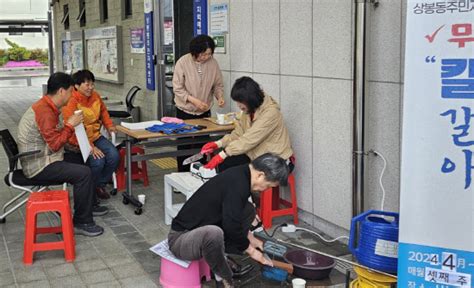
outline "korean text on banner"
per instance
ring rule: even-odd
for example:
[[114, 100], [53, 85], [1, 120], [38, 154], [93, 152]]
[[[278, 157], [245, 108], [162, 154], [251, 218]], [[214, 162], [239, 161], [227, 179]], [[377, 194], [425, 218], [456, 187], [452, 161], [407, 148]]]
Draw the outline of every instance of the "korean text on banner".
[[146, 86], [148, 90], [155, 90], [155, 78], [154, 41], [153, 18], [153, 0], [144, 0], [144, 19], [145, 53], [145, 66]]
[[398, 281], [400, 287], [473, 287], [474, 261], [474, 184], [472, 180], [474, 167], [474, 0], [435, 1], [420, 0], [407, 0], [407, 14], [402, 149]]

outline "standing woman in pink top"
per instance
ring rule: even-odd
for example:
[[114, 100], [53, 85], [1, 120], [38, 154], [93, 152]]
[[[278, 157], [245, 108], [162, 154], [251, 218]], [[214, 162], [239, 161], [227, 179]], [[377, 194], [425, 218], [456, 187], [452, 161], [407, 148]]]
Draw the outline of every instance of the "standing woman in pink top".
[[[215, 47], [215, 43], [213, 39], [207, 35], [199, 35], [192, 39], [189, 46], [190, 52], [179, 59], [176, 63], [173, 78], [173, 84], [174, 100], [176, 104], [177, 112], [177, 117], [184, 120], [210, 117], [210, 110], [213, 104], [213, 97], [217, 100], [219, 107], [223, 107], [225, 103], [223, 95], [224, 90], [221, 70], [217, 62], [213, 57]], [[189, 156], [177, 156], [178, 167], [178, 171], [189, 171], [189, 165], [183, 166], [182, 161]], [[178, 147], [179, 150], [194, 148], [200, 148], [202, 144], [197, 145], [183, 145]]]

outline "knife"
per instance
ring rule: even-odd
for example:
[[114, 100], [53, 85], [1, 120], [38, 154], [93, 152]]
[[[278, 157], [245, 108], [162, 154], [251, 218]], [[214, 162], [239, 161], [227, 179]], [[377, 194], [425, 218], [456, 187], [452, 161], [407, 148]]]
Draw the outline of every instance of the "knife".
[[191, 163], [199, 160], [203, 158], [203, 154], [201, 154], [200, 152], [196, 154], [189, 157], [184, 160], [182, 164], [185, 165], [187, 165]]

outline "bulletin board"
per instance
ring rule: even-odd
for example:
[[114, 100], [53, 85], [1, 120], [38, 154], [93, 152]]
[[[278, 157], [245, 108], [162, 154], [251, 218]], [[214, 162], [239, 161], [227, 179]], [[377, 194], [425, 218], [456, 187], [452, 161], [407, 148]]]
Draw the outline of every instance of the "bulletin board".
[[75, 31], [73, 32], [67, 32], [63, 33], [61, 37], [62, 59], [62, 70], [67, 73], [71, 74], [75, 72], [84, 68], [84, 56], [83, 35], [83, 31]]
[[96, 80], [118, 83], [123, 83], [123, 70], [122, 47], [122, 32], [120, 26], [111, 26], [109, 27], [105, 27], [85, 30], [85, 52], [86, 66], [95, 76]]

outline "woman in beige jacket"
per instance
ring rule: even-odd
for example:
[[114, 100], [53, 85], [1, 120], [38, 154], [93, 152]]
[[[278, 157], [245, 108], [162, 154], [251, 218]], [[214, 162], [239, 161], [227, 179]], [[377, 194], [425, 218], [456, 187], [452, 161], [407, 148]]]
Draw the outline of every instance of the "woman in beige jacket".
[[221, 152], [213, 157], [205, 167], [211, 169], [218, 167], [218, 171], [222, 171], [230, 167], [248, 163], [252, 160], [265, 153], [271, 152], [287, 160], [291, 170], [293, 167], [293, 163], [290, 164], [292, 158], [293, 152], [290, 141], [288, 131], [284, 123], [283, 117], [278, 104], [273, 98], [262, 91], [258, 83], [249, 77], [241, 77], [235, 82], [231, 91], [231, 97], [237, 104], [240, 109], [244, 112], [242, 116], [235, 124], [235, 128], [232, 133], [215, 142], [209, 142], [203, 146], [201, 153], [206, 154], [210, 153], [220, 148], [224, 148]]
[[[215, 43], [213, 39], [206, 35], [199, 35], [192, 39], [190, 43], [190, 53], [183, 56], [178, 60], [174, 68], [173, 83], [174, 100], [176, 104], [177, 112], [177, 117], [184, 120], [210, 117], [210, 112], [213, 102], [213, 97], [217, 100], [220, 107], [224, 106], [222, 73], [216, 60], [212, 57], [215, 49]], [[177, 157], [178, 165], [178, 171], [186, 171], [190, 168], [182, 166], [182, 161], [189, 156], [182, 156]], [[194, 148], [199, 148], [191, 145], [178, 146], [178, 150]]]

